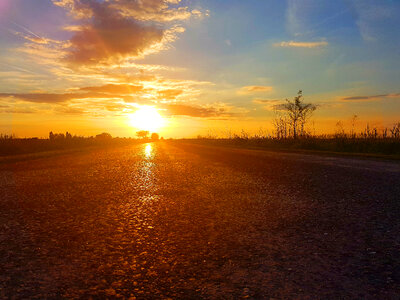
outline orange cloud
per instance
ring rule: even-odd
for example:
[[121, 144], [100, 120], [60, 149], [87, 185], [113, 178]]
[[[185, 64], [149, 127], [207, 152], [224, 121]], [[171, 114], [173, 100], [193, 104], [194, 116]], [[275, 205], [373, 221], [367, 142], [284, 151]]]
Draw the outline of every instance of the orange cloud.
[[71, 100], [83, 95], [79, 94], [72, 94], [74, 93], [66, 94], [61, 94], [39, 93], [19, 93], [21, 94], [15, 93], [0, 93], [0, 98], [6, 98], [10, 97], [18, 99], [24, 101], [38, 103], [58, 103], [67, 101]]
[[244, 86], [237, 92], [240, 94], [249, 94], [261, 92], [271, 92], [273, 89], [273, 87], [269, 86]]
[[168, 89], [166, 90], [162, 90], [158, 92], [158, 94], [159, 98], [164, 99], [169, 99], [167, 100], [175, 99], [175, 98], [183, 93], [183, 90], [177, 89]]
[[324, 47], [328, 45], [328, 42], [324, 41], [312, 42], [304, 42], [286, 41], [282, 41], [284, 42], [276, 43], [273, 45], [276, 47], [282, 47], [301, 48], [311, 48]]
[[83, 87], [78, 90], [85, 91], [96, 92], [114, 94], [128, 94], [137, 93], [143, 91], [143, 86], [126, 84], [107, 84], [107, 85], [92, 87]]
[[111, 95], [107, 93], [87, 92], [89, 93], [62, 93], [58, 94], [54, 93], [0, 93], [0, 99], [10, 98], [11, 97], [23, 101], [37, 103], [58, 103], [67, 102], [72, 100], [87, 99], [114, 99], [116, 98], [123, 99], [127, 96], [120, 94], [113, 94]]

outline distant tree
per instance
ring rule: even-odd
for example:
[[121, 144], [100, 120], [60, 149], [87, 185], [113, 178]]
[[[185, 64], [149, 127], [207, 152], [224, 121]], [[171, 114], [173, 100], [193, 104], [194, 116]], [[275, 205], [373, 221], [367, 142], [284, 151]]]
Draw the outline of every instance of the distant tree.
[[72, 135], [67, 131], [65, 135], [66, 139], [71, 139], [72, 137]]
[[141, 130], [139, 131], [137, 131], [136, 134], [138, 138], [140, 138], [144, 139], [148, 138], [149, 132], [150, 131]]
[[152, 133], [151, 135], [151, 139], [154, 140], [158, 140], [159, 138], [159, 134], [155, 133]]
[[308, 120], [311, 116], [313, 112], [317, 109], [316, 105], [309, 103], [303, 103], [303, 97], [302, 90], [299, 90], [297, 96], [291, 101], [286, 98], [286, 103], [280, 106], [281, 110], [283, 110], [286, 116], [287, 121], [290, 128], [291, 134], [295, 139], [300, 135], [304, 135], [305, 131], [305, 125]]
[[49, 136], [49, 140], [54, 140], [54, 135], [52, 131], [50, 131]]
[[53, 140], [63, 140], [65, 139], [65, 135], [62, 133], [55, 133], [53, 136]]
[[101, 140], [111, 140], [112, 138], [111, 134], [104, 132], [103, 133], [96, 135], [96, 139]]

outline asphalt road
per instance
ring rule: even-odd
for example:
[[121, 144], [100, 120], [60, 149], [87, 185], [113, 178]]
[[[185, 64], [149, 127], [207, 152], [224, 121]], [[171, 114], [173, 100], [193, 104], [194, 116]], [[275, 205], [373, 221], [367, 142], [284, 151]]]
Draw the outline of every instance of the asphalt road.
[[400, 299], [400, 164], [393, 162], [213, 147], [169, 142], [160, 142], [111, 149], [87, 150], [54, 156], [0, 164], [0, 298], [32, 299], [61, 298], [208, 299]]

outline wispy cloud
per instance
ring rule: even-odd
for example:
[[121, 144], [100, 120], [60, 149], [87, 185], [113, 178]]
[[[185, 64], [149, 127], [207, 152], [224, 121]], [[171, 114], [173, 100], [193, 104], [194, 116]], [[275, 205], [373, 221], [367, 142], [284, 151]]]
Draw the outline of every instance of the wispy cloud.
[[275, 43], [274, 45], [275, 47], [279, 47], [298, 48], [313, 48], [324, 47], [328, 45], [328, 42], [326, 41], [306, 42], [286, 41], [281, 41], [283, 42]]
[[197, 106], [186, 104], [168, 104], [162, 106], [166, 111], [166, 115], [177, 116], [183, 116], [196, 117], [207, 118], [214, 117], [225, 116], [225, 117], [230, 115], [226, 110], [226, 109], [222, 107], [218, 108], [214, 107], [205, 107]]
[[264, 92], [270, 92], [274, 89], [273, 88], [272, 86], [245, 86], [238, 90], [238, 94], [250, 94]]
[[261, 104], [265, 110], [272, 111], [281, 110], [283, 105], [282, 100], [276, 99], [261, 99], [257, 98], [252, 101], [252, 102], [256, 104]]
[[357, 17], [356, 23], [359, 29], [361, 37], [366, 41], [374, 41], [378, 39], [386, 34], [386, 26], [382, 26], [382, 23], [387, 24], [393, 23], [390, 25], [394, 27], [399, 25], [398, 19], [398, 15], [395, 8], [398, 7], [397, 1], [384, 1], [362, 0], [351, 0], [352, 6], [354, 7]]
[[352, 101], [356, 102], [371, 101], [379, 101], [388, 98], [400, 98], [400, 93], [392, 93], [390, 94], [373, 95], [369, 96], [353, 96], [341, 98], [342, 101]]
[[282, 100], [272, 99], [261, 99], [257, 98], [252, 101], [252, 102], [258, 104], [271, 104], [275, 103], [276, 105], [276, 103], [281, 101]]

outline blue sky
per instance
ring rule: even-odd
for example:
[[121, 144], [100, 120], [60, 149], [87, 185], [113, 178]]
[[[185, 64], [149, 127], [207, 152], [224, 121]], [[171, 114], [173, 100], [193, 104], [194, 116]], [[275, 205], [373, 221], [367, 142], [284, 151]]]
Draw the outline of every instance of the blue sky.
[[[143, 6], [124, 0], [97, 1], [93, 0], [0, 0], [0, 110], [0, 127], [4, 130], [13, 130], [23, 135], [23, 125], [36, 124], [27, 134], [43, 135], [49, 126], [62, 130], [68, 126], [88, 134], [102, 129], [102, 122], [117, 135], [129, 135], [129, 130], [122, 120], [141, 105], [155, 106], [170, 122], [170, 128], [164, 131], [172, 136], [195, 135], [211, 128], [248, 128], [252, 130], [262, 125], [269, 128], [274, 115], [274, 107], [285, 99], [293, 97], [299, 89], [303, 89], [306, 100], [321, 105], [315, 114], [315, 120], [321, 130], [334, 130], [334, 124], [339, 120], [347, 120], [356, 113], [364, 123], [371, 122], [379, 126], [390, 125], [398, 120], [400, 109], [400, 17], [400, 1], [344, 0], [289, 0], [285, 1], [261, 0], [181, 0], [148, 0]], [[141, 85], [141, 89], [129, 95], [89, 96], [81, 98], [71, 93], [91, 90], [109, 85]], [[117, 35], [115, 39], [102, 35], [107, 26]], [[44, 118], [47, 127], [39, 125], [38, 120]], [[12, 129], [8, 123], [11, 117], [16, 122]], [[89, 50], [100, 46], [105, 47], [101, 51]]]

